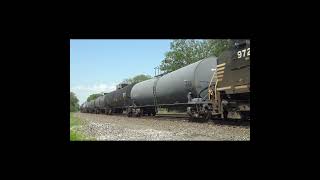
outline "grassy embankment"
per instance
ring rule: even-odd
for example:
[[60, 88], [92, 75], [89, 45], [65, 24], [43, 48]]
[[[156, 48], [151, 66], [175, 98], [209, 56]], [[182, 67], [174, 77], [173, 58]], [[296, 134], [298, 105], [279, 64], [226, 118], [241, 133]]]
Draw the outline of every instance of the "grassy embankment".
[[85, 135], [76, 130], [75, 130], [77, 126], [81, 126], [81, 124], [79, 118], [74, 117], [74, 113], [71, 112], [70, 115], [70, 141], [80, 141], [93, 140], [93, 138], [88, 137]]

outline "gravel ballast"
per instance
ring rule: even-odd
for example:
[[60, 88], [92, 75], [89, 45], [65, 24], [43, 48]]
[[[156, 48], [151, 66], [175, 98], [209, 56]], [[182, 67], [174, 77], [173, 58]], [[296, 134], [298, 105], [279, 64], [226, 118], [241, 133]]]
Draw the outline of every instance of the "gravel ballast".
[[81, 132], [97, 140], [118, 141], [226, 141], [250, 141], [250, 125], [246, 126], [239, 126], [221, 125], [213, 123], [206, 123], [190, 122], [186, 119], [176, 119], [169, 117], [162, 118], [140, 117], [130, 117], [115, 115], [92, 114], [84, 113], [75, 113], [74, 116], [79, 118], [82, 125], [76, 128]]

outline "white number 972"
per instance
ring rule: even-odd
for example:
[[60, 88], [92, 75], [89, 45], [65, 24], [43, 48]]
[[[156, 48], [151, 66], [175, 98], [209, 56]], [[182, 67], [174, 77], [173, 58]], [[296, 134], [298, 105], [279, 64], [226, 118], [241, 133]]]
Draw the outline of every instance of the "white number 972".
[[243, 57], [250, 56], [250, 48], [246, 48], [248, 49], [244, 49], [237, 52], [238, 58], [238, 59]]

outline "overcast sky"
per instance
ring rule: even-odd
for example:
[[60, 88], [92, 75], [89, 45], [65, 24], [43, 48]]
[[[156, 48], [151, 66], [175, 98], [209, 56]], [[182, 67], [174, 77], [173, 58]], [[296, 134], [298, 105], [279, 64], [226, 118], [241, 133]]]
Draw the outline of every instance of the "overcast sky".
[[79, 100], [80, 105], [86, 100], [89, 95], [94, 93], [109, 92], [115, 90], [117, 84], [127, 78], [131, 78], [139, 74], [144, 74], [154, 76], [154, 68], [159, 65], [164, 58], [164, 53], [170, 50], [170, 44], [171, 40], [70, 40], [70, 91], [74, 92]]

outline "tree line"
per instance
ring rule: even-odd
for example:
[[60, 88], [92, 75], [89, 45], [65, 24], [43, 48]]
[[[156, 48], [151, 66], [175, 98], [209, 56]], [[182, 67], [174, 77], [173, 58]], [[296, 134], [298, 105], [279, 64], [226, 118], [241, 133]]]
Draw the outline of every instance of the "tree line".
[[170, 44], [170, 51], [165, 53], [165, 57], [162, 61], [160, 65], [160, 70], [164, 72], [171, 72], [200, 60], [212, 56], [218, 57], [221, 53], [232, 45], [232, 40], [228, 39], [211, 39], [205, 40], [183, 39], [179, 39], [177, 40], [173, 40]]
[[70, 112], [74, 112], [79, 111], [79, 101], [75, 94], [76, 93], [70, 92]]

